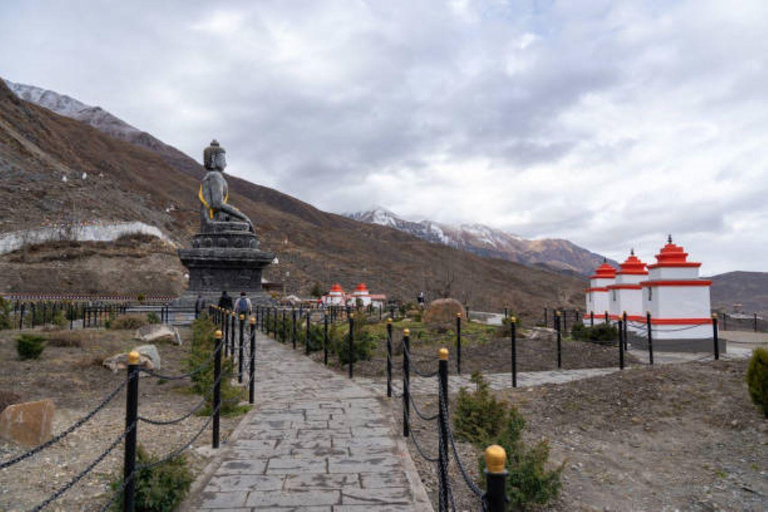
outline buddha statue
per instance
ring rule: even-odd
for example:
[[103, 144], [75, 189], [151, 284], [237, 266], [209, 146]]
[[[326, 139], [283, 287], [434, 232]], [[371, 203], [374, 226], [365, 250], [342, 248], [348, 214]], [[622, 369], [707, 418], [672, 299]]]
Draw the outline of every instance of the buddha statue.
[[240, 222], [247, 224], [249, 232], [254, 233], [253, 223], [245, 214], [235, 207], [228, 204], [228, 185], [223, 175], [226, 164], [225, 149], [214, 139], [204, 151], [204, 165], [207, 171], [200, 186], [199, 197], [201, 204], [201, 229], [203, 233], [211, 231], [213, 224], [227, 222]]

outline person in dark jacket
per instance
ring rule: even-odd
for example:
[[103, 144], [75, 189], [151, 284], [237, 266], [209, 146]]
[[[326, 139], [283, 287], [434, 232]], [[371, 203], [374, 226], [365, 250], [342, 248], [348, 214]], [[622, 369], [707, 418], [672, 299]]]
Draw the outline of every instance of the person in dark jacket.
[[201, 314], [204, 310], [206, 306], [205, 300], [200, 293], [198, 296], [195, 303], [195, 319], [199, 318], [200, 312]]
[[227, 291], [223, 291], [218, 303], [218, 307], [228, 310], [232, 310], [233, 306], [233, 302], [231, 297], [227, 293]]

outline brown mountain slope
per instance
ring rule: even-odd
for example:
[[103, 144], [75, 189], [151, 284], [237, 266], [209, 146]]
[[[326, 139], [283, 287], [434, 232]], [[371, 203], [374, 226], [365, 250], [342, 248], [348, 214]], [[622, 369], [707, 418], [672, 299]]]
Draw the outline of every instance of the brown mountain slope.
[[[232, 201], [254, 220], [264, 248], [278, 252], [279, 264], [271, 267], [266, 276], [273, 280], [285, 280], [289, 291], [307, 292], [315, 280], [325, 287], [338, 280], [346, 288], [365, 280], [373, 291], [405, 299], [413, 298], [420, 290], [442, 290], [450, 286], [452, 295], [468, 300], [472, 308], [497, 309], [508, 303], [517, 312], [538, 315], [543, 305], [580, 305], [582, 281], [504, 261], [479, 257], [451, 248], [434, 245], [386, 227], [363, 224], [318, 210], [287, 195], [231, 177]], [[88, 126], [21, 101], [0, 82], [0, 231], [10, 231], [37, 226], [47, 221], [138, 220], [158, 226], [182, 243], [193, 233], [198, 221], [197, 178], [168, 164], [166, 160], [152, 151], [109, 137]], [[76, 280], [58, 280], [56, 290], [15, 290], [20, 291], [81, 291], [86, 285]], [[122, 277], [110, 281], [112, 289], [103, 291], [118, 292], [130, 288]], [[67, 260], [51, 260], [51, 272], [67, 272]], [[0, 268], [0, 291], [8, 290], [9, 282], [1, 277], [10, 270]], [[149, 268], [145, 270], [163, 277], [171, 268]], [[45, 280], [35, 286], [45, 288]]]
[[755, 313], [764, 314], [768, 313], [768, 273], [758, 272], [734, 271], [711, 277], [713, 283], [711, 292], [712, 306], [725, 312], [733, 312], [736, 304], [740, 305], [737, 309], [745, 313]]

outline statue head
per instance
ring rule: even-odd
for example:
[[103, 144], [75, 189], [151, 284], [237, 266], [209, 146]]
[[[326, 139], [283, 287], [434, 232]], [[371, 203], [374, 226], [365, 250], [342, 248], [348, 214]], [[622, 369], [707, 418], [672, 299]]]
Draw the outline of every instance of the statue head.
[[216, 170], [223, 172], [226, 167], [225, 149], [214, 139], [204, 151], [204, 166], [208, 171]]

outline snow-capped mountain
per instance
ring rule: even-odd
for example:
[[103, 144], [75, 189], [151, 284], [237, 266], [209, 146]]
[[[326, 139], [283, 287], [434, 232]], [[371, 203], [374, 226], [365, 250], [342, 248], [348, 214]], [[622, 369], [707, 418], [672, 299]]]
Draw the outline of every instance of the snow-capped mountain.
[[603, 257], [566, 240], [554, 239], [529, 240], [516, 235], [481, 224], [471, 224], [449, 225], [426, 220], [415, 222], [403, 219], [385, 208], [376, 206], [367, 211], [345, 214], [350, 218], [357, 221], [391, 227], [418, 237], [433, 243], [441, 243], [483, 256], [499, 258], [532, 266], [542, 266], [559, 272], [588, 275], [603, 262]]
[[77, 120], [87, 124], [110, 136], [150, 149], [158, 153], [169, 163], [190, 172], [199, 171], [199, 166], [190, 164], [190, 159], [185, 155], [175, 148], [164, 143], [148, 133], [134, 127], [98, 106], [90, 106], [66, 95], [34, 86], [16, 83], [4, 80], [13, 93], [21, 99], [45, 108], [63, 116]]

